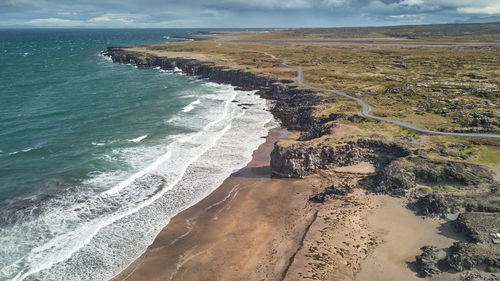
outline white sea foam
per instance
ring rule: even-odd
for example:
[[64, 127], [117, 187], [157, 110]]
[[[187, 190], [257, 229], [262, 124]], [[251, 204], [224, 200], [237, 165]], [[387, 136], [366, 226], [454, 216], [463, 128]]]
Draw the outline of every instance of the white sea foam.
[[145, 135], [132, 139], [127, 140], [130, 142], [134, 142], [137, 143], [148, 137], [148, 135]]
[[192, 102], [186, 106], [182, 109], [182, 112], [187, 113], [185, 112], [189, 112], [192, 111], [195, 107], [193, 106], [201, 103], [201, 101], [199, 99], [197, 100]]
[[[261, 136], [266, 134], [272, 115], [262, 109], [266, 102], [253, 95], [236, 91], [228, 85], [205, 85], [218, 93], [204, 95], [192, 103], [201, 107], [195, 115], [177, 119], [171, 122], [178, 126], [187, 126], [197, 132], [172, 136], [167, 140], [167, 145], [159, 143], [149, 147], [142, 144], [113, 152], [107, 157], [127, 160], [136, 172], [129, 174], [119, 171], [94, 175], [93, 179], [85, 182], [86, 185], [97, 186], [108, 189], [96, 195], [81, 193], [72, 193], [48, 202], [45, 211], [35, 218], [15, 224], [0, 236], [0, 244], [33, 248], [21, 256], [12, 255], [7, 246], [0, 250], [0, 255], [5, 257], [0, 272], [0, 280], [6, 279], [77, 280], [84, 276], [89, 280], [102, 280], [110, 278], [142, 253], [158, 233], [169, 221], [171, 217], [200, 200], [214, 190], [233, 170], [242, 168], [250, 161], [253, 150], [265, 140]], [[233, 103], [234, 98], [239, 101], [258, 105], [245, 110]], [[33, 246], [28, 245], [29, 241], [37, 241]]]
[[186, 106], [182, 109], [182, 112], [186, 113], [192, 111], [194, 108], [195, 107], [191, 104], [190, 104]]
[[10, 155], [14, 155], [19, 153], [28, 152], [34, 149], [35, 148], [26, 148], [28, 149], [22, 149], [24, 150], [15, 151], [8, 154]]

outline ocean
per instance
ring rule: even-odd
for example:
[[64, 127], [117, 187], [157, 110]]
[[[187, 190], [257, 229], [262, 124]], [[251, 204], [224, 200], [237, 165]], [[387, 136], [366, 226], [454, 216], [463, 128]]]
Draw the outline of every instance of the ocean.
[[[158, 69], [147, 69], [113, 63], [99, 54], [109, 46], [155, 43], [173, 41], [172, 36], [191, 34], [194, 30], [155, 29], [133, 30], [37, 29], [15, 30], [0, 30], [0, 280], [106, 280], [118, 273], [140, 255], [175, 214], [201, 200], [221, 184], [232, 172], [245, 166], [251, 159], [252, 152], [264, 141], [269, 129], [276, 126], [265, 100], [251, 92], [239, 91], [228, 85], [220, 85], [201, 79]], [[253, 105], [244, 108], [241, 103]]]

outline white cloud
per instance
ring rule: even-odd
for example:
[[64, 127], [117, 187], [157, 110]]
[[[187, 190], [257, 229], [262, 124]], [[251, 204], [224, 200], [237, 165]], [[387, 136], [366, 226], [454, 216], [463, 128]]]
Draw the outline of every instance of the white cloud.
[[400, 2], [399, 1], [399, 5], [414, 6], [419, 6], [423, 4], [424, 4], [424, 0], [404, 0]]
[[395, 6], [404, 7], [412, 9], [428, 10], [452, 9], [459, 13], [466, 14], [479, 14], [496, 15], [500, 15], [500, 4], [499, 0], [431, 0], [402, 0], [394, 4]]
[[345, 4], [346, 2], [346, 0], [323, 0], [323, 4], [324, 3], [329, 6], [340, 6]]
[[308, 0], [255, 0], [251, 1], [245, 0], [236, 0], [228, 1], [230, 0], [225, 0], [218, 3], [221, 4], [227, 3], [229, 5], [244, 7], [266, 8], [289, 9], [294, 9], [309, 8], [313, 7], [312, 3]]
[[57, 18], [45, 18], [41, 19], [35, 19], [28, 21], [28, 24], [44, 26], [76, 26], [81, 25], [85, 23], [84, 21], [76, 20], [72, 20]]
[[105, 16], [101, 16], [99, 17], [92, 18], [88, 21], [91, 22], [108, 22], [112, 20], [109, 17]]
[[397, 21], [401, 23], [412, 24], [416, 24], [421, 23], [425, 21], [425, 17], [424, 15], [416, 14], [401, 14], [399, 15], [392, 15], [387, 18], [389, 18], [392, 20], [393, 20]]
[[77, 20], [58, 18], [53, 17], [49, 18], [45, 18], [35, 19], [29, 21], [26, 23], [30, 25], [43, 26], [53, 26], [57, 27], [60, 26], [64, 27], [79, 26], [97, 26], [105, 24], [107, 26], [115, 26], [132, 25], [136, 23], [142, 23], [147, 16], [143, 14], [119, 14], [107, 13], [109, 14], [104, 14], [97, 17], [94, 17], [87, 20]]
[[496, 3], [494, 4], [481, 7], [462, 7], [457, 9], [458, 13], [471, 14], [475, 14], [496, 15], [500, 15], [500, 3]]
[[143, 14], [126, 14], [112, 13], [108, 13], [97, 17], [92, 18], [87, 21], [90, 23], [114, 23], [131, 24], [139, 20], [147, 17], [147, 15]]
[[399, 15], [395, 15], [389, 16], [389, 18], [400, 19], [410, 19], [419, 18], [423, 17], [420, 15], [406, 14], [403, 14]]

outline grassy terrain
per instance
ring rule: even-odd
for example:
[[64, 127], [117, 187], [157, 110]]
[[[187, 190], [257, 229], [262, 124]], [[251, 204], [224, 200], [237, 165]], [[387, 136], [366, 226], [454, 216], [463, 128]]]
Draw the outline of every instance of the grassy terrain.
[[487, 50], [457, 50], [452, 52], [446, 49], [428, 49], [408, 50], [404, 49], [384, 50], [313, 49], [294, 51], [283, 49], [278, 55], [287, 58], [292, 65], [301, 65], [304, 70], [304, 80], [315, 87], [339, 89], [361, 97], [372, 105], [374, 115], [408, 121], [430, 129], [448, 131], [499, 131], [500, 109], [500, 52]]
[[[500, 24], [479, 25], [458, 25], [462, 28], [444, 29], [440, 26], [419, 26], [399, 28], [365, 28], [282, 30], [267, 32], [222, 33], [215, 40], [159, 44], [136, 49], [162, 55], [189, 56], [232, 68], [253, 72], [276, 79], [293, 79], [296, 72], [282, 66], [280, 60], [266, 56], [261, 52], [268, 52], [278, 57], [287, 59], [290, 65], [303, 67], [304, 81], [313, 86], [323, 88], [338, 89], [363, 98], [372, 106], [374, 115], [411, 122], [421, 127], [434, 130], [465, 132], [500, 132], [500, 36]], [[421, 40], [406, 40], [403, 48], [400, 37], [422, 39], [433, 41], [452, 40], [444, 45], [419, 45]], [[364, 41], [356, 41], [360, 38], [385, 37], [384, 46]], [[335, 38], [340, 37], [344, 38], [339, 45], [334, 42], [323, 45], [315, 45], [317, 40], [321, 42], [330, 37]], [[347, 40], [356, 47], [346, 48], [343, 44]], [[485, 41], [477, 40], [481, 36], [489, 38]], [[298, 46], [294, 40], [306, 42]], [[479, 32], [479, 27], [485, 31]]]

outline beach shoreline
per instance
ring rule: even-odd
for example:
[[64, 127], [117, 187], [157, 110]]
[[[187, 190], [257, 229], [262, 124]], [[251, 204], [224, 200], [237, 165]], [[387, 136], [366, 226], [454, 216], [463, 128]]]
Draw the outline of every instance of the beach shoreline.
[[[381, 196], [366, 192], [359, 181], [375, 174], [375, 167], [367, 162], [314, 173], [304, 178], [272, 178], [271, 163], [271, 153], [277, 140], [296, 141], [299, 137], [299, 132], [290, 132], [282, 127], [270, 130], [265, 142], [253, 152], [252, 159], [244, 168], [232, 174], [208, 196], [174, 216], [144, 253], [111, 280], [296, 280], [300, 277], [316, 280], [361, 280], [372, 273], [378, 274], [379, 280], [404, 277], [409, 280], [415, 278], [416, 274], [406, 264], [414, 260], [409, 258], [419, 254], [419, 247], [407, 247], [402, 255], [405, 260], [387, 259], [387, 251], [381, 245], [405, 243], [404, 238], [385, 235], [397, 231], [399, 226], [385, 224], [380, 228], [377, 222], [383, 222], [377, 214], [390, 212], [397, 208], [412, 219], [409, 227], [417, 228], [422, 226], [419, 218], [404, 206], [404, 200], [386, 195]], [[355, 191], [351, 194], [336, 196], [321, 204], [313, 204], [309, 199], [331, 185], [341, 186], [347, 182]], [[394, 265], [395, 272], [379, 274], [377, 269], [384, 260]], [[244, 82], [233, 77], [236, 85], [248, 90], [252, 80]], [[275, 88], [260, 93], [266, 100], [274, 96]], [[439, 232], [430, 230], [427, 235], [436, 242]], [[208, 79], [224, 83], [224, 75]], [[187, 74], [194, 75], [196, 67]], [[274, 116], [280, 120], [284, 116]]]
[[[270, 242], [268, 237], [280, 235], [281, 231], [276, 228], [273, 219], [280, 216], [285, 217], [289, 211], [295, 212], [291, 206], [307, 199], [308, 183], [314, 183], [316, 179], [278, 179], [270, 177], [270, 153], [276, 141], [294, 135], [281, 128], [275, 128], [270, 130], [265, 143], [255, 150], [251, 161], [246, 167], [234, 173], [212, 193], [197, 203], [173, 217], [170, 222], [157, 236], [145, 253], [111, 280], [176, 280], [180, 275], [187, 280], [202, 280], [206, 277], [210, 280], [243, 280], [237, 276], [257, 274], [250, 265], [260, 263], [260, 252], [266, 251], [265, 244]], [[288, 230], [297, 241], [303, 232], [303, 224], [297, 222]], [[251, 218], [248, 225], [241, 225], [241, 218]], [[275, 267], [287, 267], [284, 259], [281, 264], [269, 265]], [[284, 253], [293, 249], [289, 245], [281, 248]], [[287, 202], [275, 202], [280, 199], [288, 199]], [[231, 263], [224, 259], [231, 257]], [[252, 241], [244, 238], [252, 236]], [[277, 269], [276, 274], [280, 275], [281, 271]], [[213, 278], [208, 277], [207, 274], [212, 274]], [[304, 222], [311, 218], [303, 218]], [[250, 270], [245, 272], [245, 267]]]
[[[281, 128], [275, 128], [270, 130], [265, 142], [254, 151], [252, 158], [246, 167], [234, 173], [207, 197], [173, 217], [141, 256], [111, 280], [296, 280], [300, 278], [311, 278], [317, 280], [366, 280], [366, 276], [374, 276], [380, 280], [417, 279], [416, 274], [407, 265], [419, 252], [420, 242], [431, 242], [440, 247], [448, 247], [454, 240], [441, 235], [439, 228], [442, 222], [437, 220], [422, 220], [406, 208], [404, 199], [368, 193], [357, 186], [352, 194], [332, 198], [322, 204], [312, 203], [310, 198], [322, 190], [335, 178], [339, 181], [350, 179], [355, 187], [357, 181], [374, 172], [367, 164], [340, 168], [334, 171], [324, 171], [303, 179], [271, 178], [270, 153], [276, 141], [296, 138], [297, 134]], [[402, 249], [398, 255], [393, 256], [394, 248], [406, 244], [408, 237], [396, 234], [402, 229], [414, 229], [419, 227], [426, 230], [423, 238]], [[394, 212], [403, 213], [394, 224], [388, 223], [394, 216]], [[387, 263], [389, 270], [381, 270], [380, 263]]]

